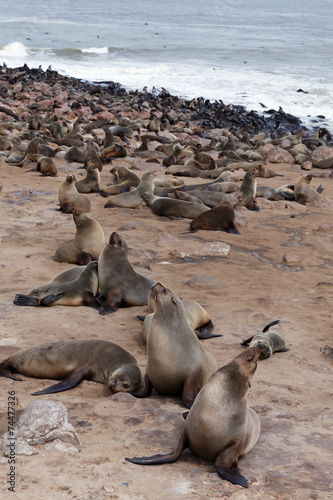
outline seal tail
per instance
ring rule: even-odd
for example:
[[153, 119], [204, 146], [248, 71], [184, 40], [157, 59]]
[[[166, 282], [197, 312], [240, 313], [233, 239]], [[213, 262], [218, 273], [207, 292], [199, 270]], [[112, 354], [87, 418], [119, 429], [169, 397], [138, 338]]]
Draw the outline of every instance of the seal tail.
[[39, 306], [39, 299], [26, 295], [20, 294], [16, 294], [13, 302], [15, 305], [22, 306]]
[[136, 464], [143, 465], [157, 465], [167, 463], [172, 463], [176, 461], [181, 455], [184, 449], [188, 448], [189, 443], [184, 430], [183, 431], [176, 449], [174, 452], [164, 455], [160, 454], [154, 455], [150, 457], [141, 457], [125, 458], [126, 461]]

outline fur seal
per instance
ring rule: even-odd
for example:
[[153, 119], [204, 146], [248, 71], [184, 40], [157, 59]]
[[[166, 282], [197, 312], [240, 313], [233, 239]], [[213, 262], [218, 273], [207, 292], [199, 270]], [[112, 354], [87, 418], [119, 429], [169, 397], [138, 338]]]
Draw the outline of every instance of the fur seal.
[[101, 292], [100, 301], [101, 305], [100, 314], [105, 314], [116, 311], [121, 306], [137, 306], [147, 304], [149, 291], [152, 285], [154, 285], [154, 281], [135, 272], [127, 258], [128, 252], [128, 248], [124, 239], [118, 233], [113, 232], [110, 237], [109, 242], [102, 250], [98, 260], [98, 268], [100, 292]]
[[156, 455], [149, 457], [124, 458], [130, 462], [142, 465], [154, 465], [174, 462], [179, 458], [184, 449], [189, 448], [195, 455], [208, 460], [212, 460], [219, 475], [234, 484], [248, 487], [248, 482], [238, 469], [238, 460], [244, 456], [253, 448], [257, 441], [260, 433], [260, 423], [259, 418], [255, 411], [248, 407], [245, 397], [252, 377], [256, 370], [261, 350], [255, 346], [243, 352], [226, 365], [215, 372], [205, 384], [196, 398], [187, 416], [180, 439], [175, 451], [166, 455]]
[[190, 227], [191, 231], [206, 230], [220, 230], [235, 234], [240, 234], [238, 230], [234, 225], [235, 213], [233, 206], [228, 202], [223, 202], [210, 210], [203, 213], [196, 218], [191, 221]]
[[309, 203], [320, 200], [320, 194], [323, 190], [321, 186], [318, 187], [316, 191], [310, 187], [310, 183], [312, 179], [312, 174], [305, 174], [307, 175], [302, 175], [297, 178], [295, 182], [294, 190], [295, 200], [300, 203]]
[[105, 242], [105, 238], [103, 230], [99, 223], [82, 212], [74, 209], [73, 214], [73, 219], [76, 226], [76, 233], [74, 239], [64, 243], [56, 250], [54, 259], [59, 262], [66, 262], [81, 265], [85, 265], [94, 260], [98, 260], [100, 254], [104, 247]]
[[256, 168], [247, 171], [241, 184], [240, 190], [242, 193], [242, 199], [238, 205], [239, 206], [244, 206], [248, 209], [254, 211], [259, 211], [259, 207], [255, 204], [256, 190], [257, 185], [256, 174]]
[[37, 161], [37, 156], [39, 153], [39, 137], [36, 137], [31, 140], [26, 149], [24, 157], [24, 158], [16, 165], [22, 168], [24, 163], [28, 160]]
[[237, 191], [226, 193], [221, 191], [199, 190], [186, 191], [186, 193], [196, 197], [204, 203], [208, 208], [213, 208], [225, 201], [229, 202], [233, 206], [239, 205], [243, 199], [243, 195], [242, 191]]
[[100, 180], [100, 173], [98, 168], [94, 163], [90, 163], [87, 168], [86, 178], [75, 182], [75, 187], [79, 193], [98, 193], [100, 190], [99, 186]]
[[103, 163], [101, 159], [101, 155], [99, 147], [94, 141], [90, 140], [87, 145], [87, 149], [85, 155], [84, 168], [87, 168], [89, 164], [93, 164], [96, 165], [99, 171], [102, 171], [103, 165]]
[[83, 212], [89, 212], [91, 208], [91, 204], [90, 200], [79, 193], [75, 186], [75, 180], [76, 180], [74, 175], [67, 175], [60, 185], [58, 192], [58, 198], [60, 206], [63, 212], [68, 213], [72, 212], [74, 209], [79, 210]]
[[46, 284], [35, 288], [30, 291], [29, 295], [34, 297], [38, 297], [47, 292], [56, 285], [69, 282], [75, 280], [82, 272], [85, 268], [85, 266], [74, 266], [58, 274], [51, 280]]
[[289, 350], [289, 349], [285, 347], [285, 342], [281, 335], [275, 332], [266, 333], [270, 327], [275, 325], [279, 323], [279, 320], [272, 322], [265, 326], [261, 333], [253, 336], [242, 342], [241, 345], [245, 346], [256, 347], [260, 348], [261, 352], [260, 359], [264, 359], [268, 358], [275, 352], [285, 352]]
[[267, 186], [261, 185], [263, 186], [257, 186], [256, 191], [256, 197], [261, 197], [272, 201], [276, 201], [285, 199], [285, 198], [281, 192], [279, 192], [275, 189], [273, 187]]
[[[195, 196], [192, 196], [192, 195], [185, 192], [180, 189], [174, 189], [173, 194], [175, 198], [180, 200], [187, 201], [194, 203], [204, 204], [202, 200], [201, 200]], [[168, 196], [172, 197], [172, 194], [168, 195]]]
[[16, 294], [13, 304], [20, 306], [51, 306], [56, 305], [77, 306], [86, 305], [94, 307], [99, 306], [99, 304], [95, 298], [98, 290], [98, 265], [97, 261], [91, 261], [85, 268], [78, 277], [71, 281], [55, 285], [46, 292], [42, 294], [39, 298], [21, 294]]
[[202, 213], [207, 211], [210, 208], [200, 203], [195, 203], [186, 201], [169, 198], [159, 197], [153, 194], [147, 193], [142, 193], [141, 197], [146, 203], [153, 211], [156, 215], [169, 217], [170, 218], [188, 218], [193, 219]]
[[39, 156], [38, 160], [37, 161], [37, 165], [36, 170], [42, 172], [40, 173], [44, 176], [57, 176], [58, 170], [57, 172], [57, 167], [53, 159], [49, 157], [45, 156]]
[[110, 172], [116, 178], [117, 184], [109, 185], [102, 189], [100, 192], [101, 195], [106, 196], [119, 194], [123, 192], [126, 192], [132, 187], [136, 188], [140, 185], [141, 179], [136, 173], [124, 166], [116, 166], [111, 169]]
[[156, 283], [152, 289], [152, 295], [154, 302], [154, 311], [147, 341], [147, 361], [145, 387], [142, 391], [131, 393], [137, 397], [146, 397], [150, 395], [153, 388], [160, 394], [181, 396], [183, 402], [187, 407], [191, 406], [201, 388], [216, 369], [216, 362], [213, 356], [203, 348], [188, 321], [184, 307], [180, 298], [160, 283]]
[[140, 204], [141, 200], [140, 193], [153, 193], [154, 189], [154, 172], [147, 172], [143, 174], [140, 185], [132, 191], [123, 193], [109, 197], [107, 201], [104, 206], [106, 208], [116, 206], [116, 207], [131, 208], [136, 208]]
[[80, 149], [76, 146], [73, 146], [69, 148], [65, 156], [65, 159], [69, 162], [75, 162], [84, 164], [85, 160], [85, 153]]
[[130, 353], [118, 345], [108, 341], [95, 339], [85, 339], [83, 340], [73, 340], [50, 342], [21, 350], [0, 363], [0, 376], [11, 378], [15, 380], [21, 380], [12, 374], [17, 373], [30, 377], [54, 379], [63, 379], [60, 383], [34, 393], [32, 395], [50, 394], [67, 390], [77, 386], [83, 379], [106, 384], [112, 392], [129, 392], [138, 388], [141, 383], [141, 373], [136, 360]]

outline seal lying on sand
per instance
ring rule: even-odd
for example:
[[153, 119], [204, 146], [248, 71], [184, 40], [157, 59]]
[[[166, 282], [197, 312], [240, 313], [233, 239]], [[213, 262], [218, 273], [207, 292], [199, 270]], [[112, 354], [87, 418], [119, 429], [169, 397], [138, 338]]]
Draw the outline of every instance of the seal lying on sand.
[[105, 384], [114, 392], [129, 392], [139, 388], [141, 381], [141, 373], [135, 358], [128, 352], [116, 344], [104, 340], [90, 339], [74, 340], [50, 342], [21, 350], [0, 363], [0, 376], [11, 378], [15, 380], [23, 380], [14, 376], [13, 373], [18, 373], [30, 377], [54, 379], [63, 379], [61, 382], [38, 392], [32, 395], [49, 394], [68, 390], [76, 386], [83, 380], [88, 380]]
[[285, 352], [289, 350], [289, 349], [285, 347], [285, 342], [281, 335], [275, 332], [271, 332], [267, 333], [270, 327], [275, 325], [279, 323], [279, 320], [270, 323], [264, 327], [262, 333], [253, 336], [242, 342], [241, 345], [246, 346], [255, 347], [259, 347], [261, 351], [260, 359], [265, 359], [271, 356], [275, 352]]
[[179, 442], [175, 451], [166, 455], [156, 455], [149, 457], [124, 458], [130, 462], [142, 465], [154, 465], [173, 462], [177, 460], [184, 449], [189, 448], [193, 453], [202, 458], [215, 461], [215, 467], [219, 475], [224, 479], [248, 488], [248, 482], [238, 469], [238, 460], [247, 454], [257, 442], [260, 432], [260, 421], [254, 410], [248, 407], [245, 397], [250, 384], [251, 379], [257, 369], [257, 361], [261, 352], [259, 348], [252, 347], [240, 354], [229, 363], [218, 370], [209, 378], [197, 396], [187, 416]]

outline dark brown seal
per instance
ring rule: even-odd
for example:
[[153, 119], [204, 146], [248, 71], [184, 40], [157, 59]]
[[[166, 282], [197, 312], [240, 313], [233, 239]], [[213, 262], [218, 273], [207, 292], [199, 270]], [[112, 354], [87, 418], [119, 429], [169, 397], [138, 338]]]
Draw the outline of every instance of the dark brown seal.
[[223, 202], [210, 210], [203, 213], [196, 218], [191, 221], [190, 227], [191, 231], [206, 230], [219, 230], [224, 231], [235, 234], [240, 234], [238, 230], [234, 225], [235, 213], [233, 206], [228, 202]]
[[135, 457], [131, 459], [127, 458], [124, 460], [141, 465], [154, 465], [173, 462], [177, 460], [184, 449], [189, 448], [195, 455], [215, 462], [215, 468], [220, 476], [234, 484], [248, 487], [248, 482], [238, 469], [238, 460], [247, 454], [257, 442], [260, 432], [260, 421], [254, 410], [248, 407], [245, 397], [250, 384], [250, 381], [256, 370], [257, 362], [261, 352], [259, 348], [255, 347], [248, 349], [213, 374], [205, 384], [196, 398], [187, 416], [179, 442], [175, 451], [166, 455], [156, 455], [149, 457]]
[[21, 350], [0, 363], [0, 376], [11, 378], [15, 380], [21, 380], [12, 374], [17, 373], [29, 377], [53, 379], [63, 379], [59, 383], [40, 391], [33, 393], [33, 395], [48, 394], [64, 391], [75, 387], [83, 380], [88, 380], [105, 384], [114, 392], [130, 392], [139, 387], [141, 382], [141, 373], [135, 358], [123, 348], [111, 342], [95, 339], [85, 339], [83, 340], [74, 340], [50, 342]]

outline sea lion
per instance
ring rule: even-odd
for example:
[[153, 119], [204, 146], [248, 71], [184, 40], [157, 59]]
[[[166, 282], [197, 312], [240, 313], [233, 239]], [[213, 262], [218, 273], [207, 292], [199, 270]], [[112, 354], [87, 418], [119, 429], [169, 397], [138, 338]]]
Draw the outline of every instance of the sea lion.
[[200, 199], [207, 207], [211, 208], [215, 207], [223, 202], [229, 202], [233, 206], [237, 206], [242, 202], [243, 196], [242, 191], [236, 191], [228, 193], [218, 191], [198, 190], [190, 190], [185, 192]]
[[132, 187], [136, 188], [140, 185], [141, 179], [136, 173], [124, 166], [116, 166], [111, 169], [110, 172], [116, 178], [117, 184], [109, 185], [104, 188], [100, 190], [100, 194], [104, 196], [119, 194], [128, 191]]
[[58, 198], [61, 209], [63, 212], [68, 213], [72, 212], [74, 209], [79, 210], [83, 212], [89, 212], [91, 208], [91, 204], [90, 200], [79, 193], [75, 186], [75, 180], [76, 180], [74, 175], [67, 175], [60, 185], [58, 192]]
[[191, 221], [190, 227], [191, 231], [206, 230], [220, 230], [235, 234], [240, 234], [238, 230], [234, 225], [235, 213], [233, 206], [228, 202], [223, 202], [210, 210], [203, 213], [196, 218]]
[[320, 194], [322, 190], [321, 186], [318, 187], [316, 191], [310, 187], [310, 183], [313, 175], [309, 174], [299, 176], [296, 180], [294, 190], [295, 200], [300, 203], [310, 203], [314, 201], [320, 201]]
[[161, 216], [165, 216], [171, 218], [188, 218], [193, 219], [205, 211], [209, 210], [209, 207], [199, 203], [194, 203], [186, 201], [169, 198], [159, 197], [153, 194], [147, 193], [143, 193], [139, 196], [145, 201], [147, 205], [151, 207], [155, 214]]
[[21, 294], [16, 294], [13, 304], [20, 306], [51, 306], [55, 305], [78, 306], [85, 305], [95, 307], [100, 306], [95, 297], [97, 294], [99, 281], [98, 280], [98, 265], [97, 261], [91, 261], [85, 268], [78, 277], [71, 281], [55, 285], [46, 292], [42, 294], [39, 298]]
[[143, 175], [140, 183], [138, 187], [131, 191], [112, 196], [110, 196], [104, 206], [106, 208], [111, 207], [136, 208], [141, 202], [140, 193], [153, 193], [154, 189], [154, 172], [147, 172], [143, 174]]
[[259, 207], [255, 204], [256, 190], [257, 185], [256, 174], [256, 169], [252, 169], [247, 171], [241, 184], [240, 190], [242, 193], [242, 199], [238, 205], [239, 206], [244, 206], [248, 209], [254, 211], [259, 211]]
[[156, 455], [149, 457], [124, 458], [130, 462], [142, 465], [154, 465], [174, 462], [179, 458], [183, 450], [188, 448], [196, 455], [205, 459], [214, 461], [217, 472], [224, 479], [247, 488], [248, 482], [238, 469], [238, 460], [244, 456], [253, 448], [257, 441], [260, 433], [260, 422], [258, 416], [254, 410], [248, 407], [245, 397], [250, 384], [251, 379], [257, 369], [257, 361], [261, 352], [259, 348], [253, 347], [243, 352], [213, 374], [205, 384], [196, 398], [187, 416], [180, 439], [175, 451], [166, 455]]
[[43, 294], [47, 292], [56, 285], [69, 282], [75, 280], [82, 272], [85, 268], [85, 266], [74, 266], [58, 274], [51, 280], [46, 284], [32, 289], [28, 295], [35, 297], [39, 297]]
[[85, 153], [80, 149], [76, 146], [71, 146], [66, 153], [65, 158], [68, 162], [75, 162], [84, 164], [85, 160]]
[[190, 325], [181, 299], [160, 283], [156, 283], [152, 289], [152, 295], [154, 302], [154, 311], [147, 341], [147, 351], [146, 384], [143, 390], [132, 394], [137, 397], [146, 397], [150, 395], [153, 388], [161, 394], [181, 396], [184, 403], [187, 407], [191, 406], [201, 388], [209, 377], [216, 369], [216, 362], [213, 356], [203, 348]]
[[39, 137], [36, 137], [32, 139], [28, 145], [23, 158], [23, 159], [16, 165], [22, 168], [24, 163], [28, 160], [36, 161], [37, 160], [37, 156], [39, 153]]
[[216, 191], [220, 192], [229, 193], [237, 192], [240, 190], [238, 186], [234, 183], [226, 181], [222, 182], [218, 182], [214, 181], [211, 183], [201, 188], [201, 190]]
[[263, 164], [259, 164], [257, 168], [257, 177], [264, 178], [269, 178], [277, 176], [283, 176], [283, 174], [279, 174], [274, 171], [273, 170], [268, 168], [264, 165]]
[[261, 352], [260, 359], [265, 359], [271, 356], [275, 352], [285, 352], [289, 350], [289, 349], [285, 347], [285, 342], [281, 335], [275, 332], [266, 333], [270, 327], [275, 325], [279, 323], [279, 320], [272, 322], [265, 326], [261, 333], [251, 337], [246, 340], [242, 341], [241, 345], [245, 346], [256, 347], [260, 348]]
[[87, 168], [89, 164], [93, 164], [96, 165], [99, 171], [102, 171], [103, 165], [103, 163], [101, 159], [101, 155], [99, 147], [94, 141], [90, 140], [87, 145], [87, 149], [85, 155], [84, 168]]
[[[182, 189], [174, 189], [173, 193], [171, 194], [167, 194], [169, 195], [167, 196], [172, 198], [173, 196], [177, 199], [185, 201], [189, 201], [189, 202], [202, 204], [204, 205], [203, 201], [198, 198], [195, 196], [193, 196], [190, 194], [181, 190]], [[156, 194], [155, 191], [154, 194]]]
[[75, 182], [75, 187], [79, 193], [96, 193], [100, 191], [99, 185], [100, 181], [100, 175], [98, 167], [94, 164], [90, 163], [87, 168], [86, 178]]
[[136, 360], [130, 353], [118, 345], [108, 341], [95, 339], [86, 339], [82, 340], [73, 340], [50, 342], [21, 350], [0, 363], [0, 376], [11, 378], [15, 380], [21, 380], [12, 374], [17, 373], [30, 377], [54, 379], [63, 379], [60, 383], [34, 393], [33, 395], [49, 394], [68, 390], [76, 386], [83, 380], [89, 380], [107, 385], [113, 393], [120, 392], [130, 392], [138, 388], [141, 383], [141, 373]]
[[257, 184], [256, 191], [256, 197], [261, 197], [272, 201], [276, 201], [285, 199], [285, 198], [281, 192], [279, 192], [274, 188], [270, 186], [258, 186]]
[[105, 238], [103, 230], [99, 223], [82, 212], [74, 209], [73, 214], [73, 219], [76, 226], [76, 233], [74, 239], [64, 243], [56, 250], [54, 259], [59, 262], [66, 262], [81, 265], [85, 265], [94, 260], [98, 260], [100, 254], [104, 247], [105, 242]]
[[100, 298], [101, 305], [100, 314], [105, 314], [116, 311], [121, 306], [126, 306], [124, 307], [143, 305], [147, 304], [149, 291], [154, 281], [135, 272], [127, 258], [128, 248], [124, 239], [118, 233], [113, 232], [110, 237], [109, 242], [102, 250], [98, 260], [98, 264], [99, 284], [101, 293]]
[[45, 156], [39, 156], [37, 161], [37, 165], [36, 170], [42, 172], [40, 173], [44, 176], [57, 176], [58, 170], [57, 172], [57, 167], [53, 159], [49, 157]]

